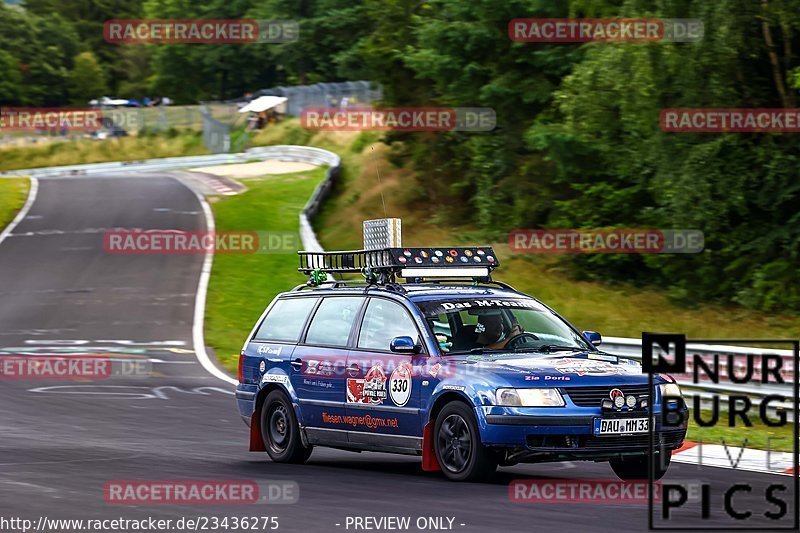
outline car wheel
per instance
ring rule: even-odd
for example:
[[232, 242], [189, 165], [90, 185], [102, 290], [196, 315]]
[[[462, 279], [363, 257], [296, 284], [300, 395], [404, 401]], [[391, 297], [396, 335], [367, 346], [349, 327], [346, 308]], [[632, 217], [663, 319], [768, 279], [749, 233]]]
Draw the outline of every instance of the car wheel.
[[[648, 470], [649, 456], [645, 455], [629, 458], [611, 459], [609, 462], [612, 469], [619, 478], [623, 480], [648, 480]], [[671, 455], [667, 455], [665, 462], [658, 456], [654, 458], [654, 480], [660, 480], [666, 473], [671, 460]]]
[[307, 447], [303, 445], [300, 434], [300, 429], [291, 402], [284, 392], [275, 390], [268, 394], [262, 407], [261, 414], [261, 428], [263, 440], [268, 454], [274, 462], [285, 463], [302, 463], [306, 461], [312, 452], [312, 447]]
[[438, 462], [445, 476], [454, 481], [474, 481], [488, 478], [495, 472], [498, 464], [495, 456], [481, 442], [478, 427], [472, 410], [462, 402], [453, 402], [446, 405], [439, 414], [436, 419], [434, 430], [435, 439], [434, 448]]

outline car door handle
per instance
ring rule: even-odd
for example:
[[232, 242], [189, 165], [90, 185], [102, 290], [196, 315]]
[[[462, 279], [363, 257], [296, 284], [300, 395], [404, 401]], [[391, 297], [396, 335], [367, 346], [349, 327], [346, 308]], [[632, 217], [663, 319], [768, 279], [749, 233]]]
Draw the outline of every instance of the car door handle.
[[302, 360], [298, 358], [290, 362], [291, 366], [293, 366], [295, 370], [300, 370], [302, 366]]

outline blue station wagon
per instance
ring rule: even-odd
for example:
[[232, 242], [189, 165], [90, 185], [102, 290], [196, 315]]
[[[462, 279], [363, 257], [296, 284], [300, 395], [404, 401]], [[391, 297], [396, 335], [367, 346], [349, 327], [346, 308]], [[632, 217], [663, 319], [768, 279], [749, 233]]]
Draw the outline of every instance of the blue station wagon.
[[[686, 412], [678, 386], [669, 376], [652, 376], [652, 387], [639, 362], [600, 351], [601, 335], [590, 331], [581, 332], [539, 300], [490, 279], [497, 262], [491, 247], [389, 248], [373, 251], [301, 253], [301, 270], [310, 276], [310, 283], [277, 296], [257, 322], [241, 351], [236, 399], [240, 413], [250, 428], [250, 451], [266, 451], [274, 462], [304, 463], [316, 445], [354, 451], [378, 451], [421, 456], [423, 471], [441, 471], [451, 480], [475, 480], [490, 477], [499, 466], [552, 461], [607, 461], [620, 479], [642, 479], [663, 477], [673, 451], [682, 445], [686, 432], [686, 416], [670, 424], [660, 420], [664, 401], [679, 402], [671, 411]], [[326, 274], [364, 273], [365, 282], [327, 281]]]

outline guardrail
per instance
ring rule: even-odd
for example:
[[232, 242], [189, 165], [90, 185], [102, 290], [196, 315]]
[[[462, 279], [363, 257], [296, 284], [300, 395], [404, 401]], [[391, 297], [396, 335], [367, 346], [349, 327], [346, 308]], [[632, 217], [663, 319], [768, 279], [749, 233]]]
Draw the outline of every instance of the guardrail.
[[114, 174], [132, 172], [143, 172], [173, 170], [205, 166], [247, 162], [253, 160], [261, 160], [272, 159], [284, 161], [300, 161], [314, 164], [327, 165], [335, 158], [339, 157], [327, 151], [308, 147], [289, 145], [270, 146], [253, 148], [240, 153], [177, 157], [145, 160], [74, 165], [15, 170], [0, 173], [0, 177], [9, 177], [30, 176], [40, 178], [80, 176], [88, 176], [100, 174]]
[[312, 252], [320, 252], [325, 250], [320, 244], [314, 231], [311, 222], [317, 214], [322, 203], [329, 194], [341, 171], [341, 158], [332, 152], [316, 148], [307, 147], [283, 146], [291, 149], [284, 152], [284, 160], [296, 161], [328, 166], [324, 179], [316, 188], [299, 215], [300, 237], [304, 250]]
[[[747, 395], [755, 406], [759, 406], [766, 397], [773, 395], [785, 397], [787, 401], [769, 401], [769, 412], [775, 412], [776, 408], [786, 410], [788, 415], [793, 418], [794, 402], [794, 392], [793, 381], [797, 370], [794, 366], [794, 356], [791, 350], [764, 348], [753, 348], [736, 346], [700, 344], [687, 342], [687, 372], [689, 376], [678, 375], [674, 376], [686, 396], [699, 398], [704, 408], [718, 396], [721, 403], [726, 403], [727, 394]], [[605, 337], [601, 350], [615, 355], [642, 360], [642, 348], [641, 339], [612, 337]], [[761, 357], [764, 355], [779, 357], [782, 363], [784, 384], [761, 383]], [[697, 370], [698, 384], [691, 377], [695, 371], [692, 355], [697, 355], [712, 369], [715, 356], [719, 358], [720, 382], [715, 384], [702, 370]], [[754, 358], [752, 378], [747, 383], [736, 384], [729, 380], [729, 355], [736, 376], [743, 376], [747, 372], [746, 355]]]

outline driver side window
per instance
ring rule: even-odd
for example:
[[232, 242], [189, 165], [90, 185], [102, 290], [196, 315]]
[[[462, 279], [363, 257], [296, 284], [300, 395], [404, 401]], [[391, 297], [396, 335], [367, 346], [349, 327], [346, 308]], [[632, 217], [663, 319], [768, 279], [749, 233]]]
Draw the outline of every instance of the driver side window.
[[388, 351], [392, 338], [400, 336], [407, 336], [412, 338], [415, 342], [419, 342], [419, 337], [417, 329], [407, 310], [403, 306], [391, 301], [378, 298], [371, 298], [364, 316], [357, 347], [384, 351]]

